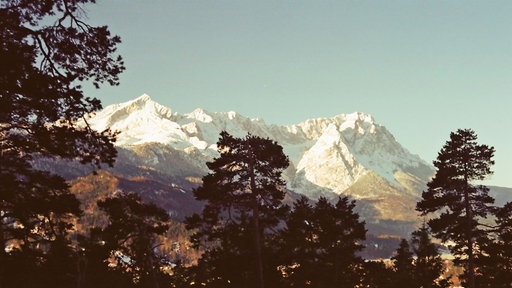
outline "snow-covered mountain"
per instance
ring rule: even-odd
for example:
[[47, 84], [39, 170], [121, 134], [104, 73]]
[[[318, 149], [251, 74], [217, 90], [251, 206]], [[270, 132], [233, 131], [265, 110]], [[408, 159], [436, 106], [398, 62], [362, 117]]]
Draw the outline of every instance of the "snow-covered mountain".
[[260, 119], [250, 119], [234, 112], [220, 113], [197, 109], [190, 113], [181, 115], [153, 101], [148, 95], [145, 94], [133, 100], [109, 106], [90, 118], [88, 122], [94, 129], [101, 130], [109, 127], [119, 132], [117, 144], [124, 152], [120, 153], [132, 165], [167, 176], [194, 182], [208, 171], [205, 163], [217, 155], [216, 145], [220, 132], [224, 130], [240, 138], [248, 133], [273, 139], [283, 146], [285, 153], [289, 156], [291, 164], [285, 175], [290, 190], [314, 198], [321, 196], [334, 197], [341, 194], [349, 195], [363, 203], [368, 203], [367, 214], [371, 214], [378, 219], [406, 220], [415, 215], [414, 206], [425, 184], [433, 174], [433, 168], [424, 161], [401, 146], [386, 128], [376, 123], [372, 116], [361, 113], [343, 114], [330, 118], [310, 119], [298, 124], [285, 126], [269, 125]]

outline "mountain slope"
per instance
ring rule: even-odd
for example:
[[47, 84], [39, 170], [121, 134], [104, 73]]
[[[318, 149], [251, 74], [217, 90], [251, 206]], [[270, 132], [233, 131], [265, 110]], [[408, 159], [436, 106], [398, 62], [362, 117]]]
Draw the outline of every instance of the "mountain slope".
[[145, 94], [133, 100], [109, 106], [87, 121], [98, 131], [109, 127], [120, 132], [117, 144], [122, 152], [116, 168], [120, 171], [132, 167], [130, 171], [137, 174], [141, 171], [177, 181], [187, 179], [193, 182], [208, 172], [205, 163], [217, 155], [216, 145], [220, 132], [224, 130], [240, 138], [249, 133], [275, 140], [281, 145], [290, 159], [291, 164], [285, 175], [290, 190], [316, 199], [321, 196], [332, 197], [343, 194], [362, 200], [369, 200], [374, 203], [377, 213], [373, 216], [380, 219], [404, 220], [416, 215], [412, 206], [417, 200], [428, 179], [433, 175], [433, 168], [417, 156], [412, 154], [399, 144], [388, 130], [374, 121], [372, 116], [361, 113], [344, 114], [329, 118], [311, 119], [295, 125], [267, 125], [262, 119], [250, 119], [234, 112], [220, 113], [212, 113], [198, 108], [190, 113], [181, 115], [153, 101], [149, 96]]

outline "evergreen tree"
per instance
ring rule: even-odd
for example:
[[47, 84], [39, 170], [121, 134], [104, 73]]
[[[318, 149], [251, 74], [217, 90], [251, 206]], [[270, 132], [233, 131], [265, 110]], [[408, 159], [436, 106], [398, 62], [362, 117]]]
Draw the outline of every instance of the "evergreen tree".
[[365, 238], [366, 231], [364, 222], [359, 221], [359, 215], [353, 211], [355, 205], [355, 201], [350, 201], [347, 197], [339, 198], [336, 204], [332, 204], [325, 198], [320, 198], [313, 208], [309, 203], [307, 198], [303, 197], [294, 203], [294, 207], [286, 221], [286, 228], [280, 234], [281, 245], [280, 249], [283, 255], [286, 278], [289, 286], [294, 287], [354, 287], [361, 282], [361, 272], [362, 259], [356, 254], [364, 247], [360, 244]]
[[413, 232], [411, 241], [412, 245], [412, 249], [417, 258], [413, 261], [415, 265], [414, 270], [415, 287], [424, 288], [440, 288], [449, 287], [450, 283], [448, 279], [440, 279], [444, 271], [444, 265], [437, 247], [431, 240], [430, 235], [430, 231], [427, 225], [424, 223], [420, 229]]
[[389, 269], [383, 261], [364, 261], [362, 268], [362, 284], [357, 287], [366, 288], [392, 288], [396, 287], [393, 282], [393, 272], [390, 267]]
[[281, 252], [278, 256], [281, 258], [283, 270], [286, 279], [285, 284], [290, 287], [311, 287], [311, 281], [316, 278], [314, 275], [319, 267], [319, 260], [317, 254], [317, 236], [316, 225], [313, 218], [314, 212], [314, 207], [310, 204], [310, 200], [305, 196], [303, 196], [295, 201], [292, 209], [286, 218], [286, 228], [282, 230], [276, 238], [276, 242]]
[[[157, 236], [165, 234], [169, 226], [169, 216], [167, 212], [153, 204], [142, 203], [141, 197], [134, 193], [128, 193], [98, 201], [98, 206], [108, 215], [109, 225], [100, 231], [92, 231], [93, 237], [97, 237], [103, 247], [89, 247], [93, 254], [87, 255], [106, 264], [110, 258], [110, 266], [114, 266], [118, 276], [127, 273], [134, 287], [159, 287], [164, 276], [161, 271], [165, 258], [160, 255], [157, 250], [158, 245]], [[88, 276], [97, 276], [89, 274], [85, 276], [84, 282], [91, 287], [97, 287], [87, 282]], [[97, 252], [103, 252], [103, 256], [98, 257]], [[105, 279], [99, 279], [94, 280], [105, 283]]]
[[196, 246], [205, 245], [206, 251], [199, 262], [198, 282], [206, 283], [210, 287], [264, 287], [265, 279], [273, 279], [278, 272], [275, 268], [265, 269], [266, 262], [264, 256], [271, 247], [271, 229], [275, 228], [288, 209], [281, 202], [284, 197], [284, 182], [281, 177], [282, 172], [289, 164], [288, 158], [283, 154], [282, 147], [274, 141], [251, 135], [241, 138], [234, 137], [223, 131], [217, 145], [220, 156], [207, 164], [212, 172], [204, 177], [202, 186], [194, 191], [196, 198], [207, 202], [201, 215], [196, 214], [187, 219], [188, 227], [198, 231], [192, 239]]
[[88, 237], [79, 235], [79, 246], [81, 251], [78, 256], [78, 260], [76, 265], [78, 273], [76, 278], [77, 288], [129, 288], [134, 286], [131, 276], [122, 269], [115, 266], [115, 260], [112, 254], [112, 250], [115, 245], [105, 242], [102, 229], [95, 227], [92, 228]]
[[472, 182], [482, 180], [492, 172], [490, 167], [495, 163], [492, 159], [495, 148], [477, 144], [477, 136], [474, 131], [469, 129], [464, 130], [460, 129], [450, 134], [450, 138], [440, 151], [434, 165], [437, 169], [435, 177], [428, 183], [428, 189], [422, 193], [422, 199], [417, 205], [417, 209], [424, 215], [435, 212], [439, 213], [437, 217], [431, 219], [428, 223], [434, 235], [445, 242], [450, 240], [456, 243], [450, 248], [457, 261], [465, 264], [464, 277], [469, 288], [475, 288], [475, 258], [479, 255], [474, 255], [480, 250], [480, 246], [488, 240], [488, 233], [481, 221], [486, 218], [490, 211], [494, 200], [488, 193], [488, 188], [481, 185], [473, 185]]
[[321, 274], [319, 280], [320, 287], [352, 287], [357, 285], [360, 281], [359, 271], [362, 259], [356, 254], [365, 247], [360, 243], [365, 239], [366, 234], [365, 223], [359, 220], [359, 215], [354, 211], [355, 205], [355, 201], [351, 201], [346, 197], [340, 197], [334, 205], [330, 204], [325, 198], [320, 198], [315, 207], [314, 216], [317, 224], [319, 251], [319, 259], [326, 269], [320, 269]]
[[[2, 0], [0, 6], [0, 181], [0, 281], [0, 287], [32, 287], [54, 286], [51, 281], [72, 273], [73, 265], [64, 265], [72, 252], [67, 235], [75, 218], [80, 215], [78, 200], [70, 194], [63, 178], [33, 168], [32, 162], [39, 157], [56, 157], [79, 160], [83, 163], [92, 163], [98, 167], [101, 163], [112, 164], [116, 153], [112, 143], [115, 138], [109, 131], [97, 132], [91, 129], [84, 120], [87, 115], [101, 108], [100, 100], [83, 96], [80, 83], [90, 79], [97, 86], [105, 81], [116, 86], [119, 74], [124, 68], [120, 57], [114, 57], [116, 45], [120, 42], [119, 37], [110, 35], [107, 27], [93, 27], [84, 22], [81, 5], [95, 1], [89, 0], [67, 1], [50, 0], [34, 1]], [[62, 262], [62, 269], [49, 269]], [[41, 275], [50, 272], [53, 276]], [[59, 255], [64, 258], [57, 261]]]
[[483, 249], [485, 256], [478, 259], [480, 268], [476, 276], [476, 282], [479, 287], [499, 288], [509, 287], [512, 282], [512, 201], [501, 207], [496, 209], [495, 213], [496, 221], [495, 237], [494, 241], [490, 241], [484, 245]]
[[391, 258], [393, 265], [394, 270], [393, 277], [393, 287], [417, 287], [415, 281], [414, 274], [415, 266], [413, 262], [413, 254], [411, 250], [408, 242], [406, 239], [402, 239], [397, 250], [396, 251], [396, 255]]

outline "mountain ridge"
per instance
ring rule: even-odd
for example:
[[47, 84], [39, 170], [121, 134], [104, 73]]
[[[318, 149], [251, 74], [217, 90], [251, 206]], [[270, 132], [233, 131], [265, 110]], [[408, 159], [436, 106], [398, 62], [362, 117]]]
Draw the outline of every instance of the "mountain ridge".
[[[216, 145], [220, 132], [225, 131], [237, 137], [242, 137], [249, 133], [277, 141], [290, 159], [290, 166], [284, 174], [288, 189], [315, 199], [321, 196], [333, 198], [343, 195], [348, 195], [355, 199], [372, 201], [379, 213], [377, 219], [408, 220], [415, 211], [409, 207], [396, 211], [384, 203], [392, 198], [394, 202], [412, 203], [418, 200], [422, 189], [433, 174], [434, 169], [417, 155], [411, 153], [397, 142], [394, 136], [383, 126], [377, 123], [371, 115], [359, 112], [337, 115], [333, 117], [309, 119], [293, 125], [267, 125], [263, 119], [246, 117], [234, 111], [224, 112], [211, 112], [198, 108], [189, 113], [179, 114], [168, 108], [153, 101], [149, 95], [144, 94], [135, 99], [117, 104], [109, 105], [88, 119], [88, 123], [97, 130], [109, 128], [119, 131], [117, 146], [125, 150], [126, 157], [121, 162], [141, 169], [156, 170], [174, 179], [203, 176], [209, 172], [205, 163], [217, 156]], [[375, 183], [386, 183], [384, 191], [380, 191]], [[372, 190], [362, 191], [368, 188], [373, 186]]]

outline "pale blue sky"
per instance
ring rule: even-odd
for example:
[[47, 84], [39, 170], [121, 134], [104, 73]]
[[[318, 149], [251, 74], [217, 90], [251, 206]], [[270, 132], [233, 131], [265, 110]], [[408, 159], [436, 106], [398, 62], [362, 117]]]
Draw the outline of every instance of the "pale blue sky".
[[89, 95], [97, 97], [106, 105], [133, 99], [146, 92], [156, 101], [180, 113], [187, 113], [199, 107], [212, 111], [236, 111], [248, 117], [260, 117], [270, 124], [291, 124], [315, 117], [327, 117], [357, 111], [372, 114], [378, 123], [387, 127], [404, 146], [430, 163], [452, 132], [458, 128], [473, 128], [482, 142], [496, 147], [495, 174], [486, 184], [512, 187], [512, 1], [431, 0], [315, 1], [291, 0], [287, 1], [201, 0], [174, 1], [170, 0], [99, 0], [98, 4], [85, 7], [92, 23], [108, 25], [113, 33], [120, 35], [124, 41], [119, 48], [128, 68], [121, 78], [122, 85], [114, 88], [86, 89]]

